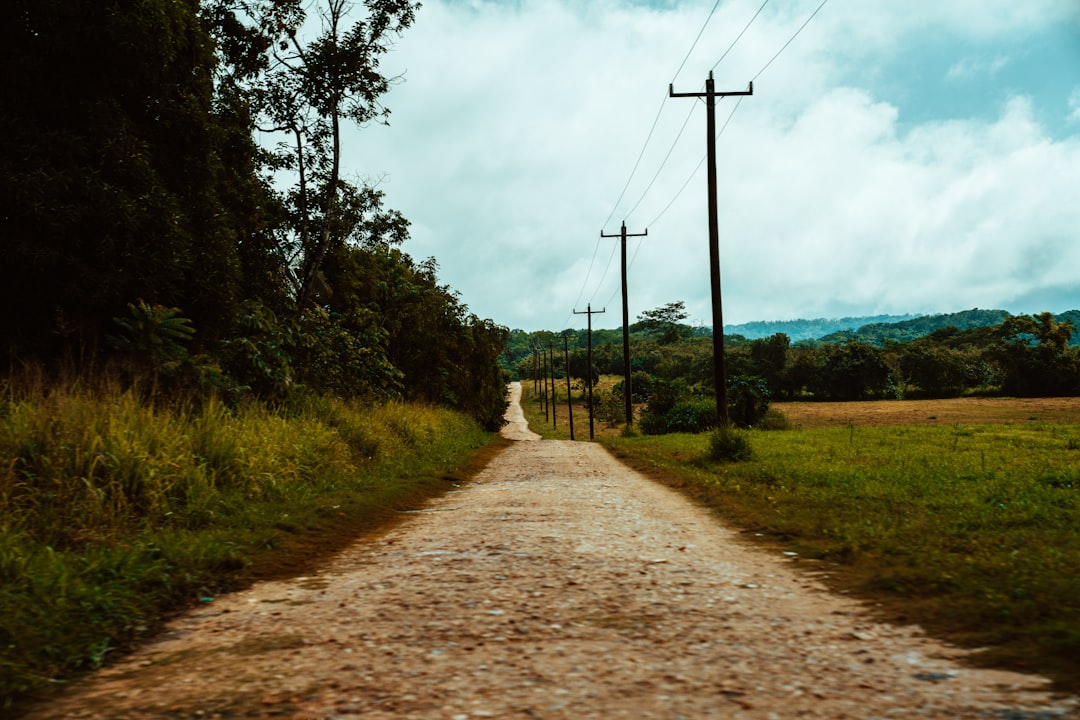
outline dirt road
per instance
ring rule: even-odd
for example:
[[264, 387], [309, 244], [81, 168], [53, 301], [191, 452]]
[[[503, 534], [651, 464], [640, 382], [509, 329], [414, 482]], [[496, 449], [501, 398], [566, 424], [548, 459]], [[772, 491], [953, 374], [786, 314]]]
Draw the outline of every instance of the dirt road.
[[173, 623], [160, 639], [30, 716], [34, 718], [416, 718], [761, 718], [1007, 718], [1023, 720], [1078, 716], [1076, 699], [1051, 697], [1038, 677], [974, 670], [956, 664], [959, 654], [921, 636], [917, 629], [877, 624], [854, 602], [827, 592], [783, 555], [756, 548], [681, 497], [623, 467], [596, 444], [536, 440], [513, 404], [506, 433], [519, 441], [500, 454], [475, 481], [447, 495], [387, 534], [363, 541], [305, 577], [256, 585], [248, 591], [217, 599]]

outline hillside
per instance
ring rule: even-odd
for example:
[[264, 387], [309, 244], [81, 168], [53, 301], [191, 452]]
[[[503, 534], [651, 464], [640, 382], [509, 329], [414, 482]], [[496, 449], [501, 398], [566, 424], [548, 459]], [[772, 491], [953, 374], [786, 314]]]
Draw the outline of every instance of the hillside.
[[[926, 336], [939, 329], [953, 327], [961, 330], [998, 325], [1011, 315], [1006, 310], [973, 309], [958, 312], [926, 315], [848, 317], [844, 318], [757, 322], [725, 326], [725, 335], [741, 335], [749, 340], [767, 337], [777, 333], [785, 333], [793, 343], [810, 340], [832, 343], [856, 340], [878, 345], [888, 341], [905, 342]], [[1055, 315], [1057, 321], [1070, 320], [1080, 330], [1080, 310], [1071, 310]], [[1069, 345], [1080, 346], [1080, 333], [1075, 333]]]
[[905, 321], [918, 317], [913, 315], [886, 315], [857, 317], [804, 319], [781, 321], [757, 321], [733, 325], [724, 325], [725, 335], [741, 335], [750, 340], [768, 337], [778, 333], [785, 333], [793, 343], [804, 340], [815, 340], [833, 333], [856, 330], [869, 324], [885, 324]]

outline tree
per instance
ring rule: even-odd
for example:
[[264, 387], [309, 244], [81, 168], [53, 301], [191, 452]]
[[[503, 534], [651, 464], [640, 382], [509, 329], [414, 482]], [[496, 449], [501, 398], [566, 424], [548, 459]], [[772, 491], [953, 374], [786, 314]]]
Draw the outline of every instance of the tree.
[[121, 0], [75, 3], [65, 0], [13, 0], [0, 31], [5, 54], [0, 69], [5, 96], [0, 115], [0, 226], [5, 244], [4, 262], [0, 264], [0, 299], [10, 311], [0, 321], [0, 338], [9, 353], [50, 359], [69, 351], [95, 352], [112, 319], [135, 299], [181, 308], [194, 322], [204, 343], [227, 328], [243, 272], [237, 251], [252, 223], [241, 219], [256, 187], [240, 185], [227, 162], [237, 155], [227, 147], [236, 136], [235, 116], [217, 112], [214, 89], [215, 44], [195, 0]]
[[324, 273], [327, 258], [352, 235], [365, 210], [378, 210], [371, 202], [382, 198], [370, 188], [355, 188], [341, 178], [341, 123], [349, 121], [362, 125], [375, 120], [385, 123], [390, 113], [378, 100], [389, 90], [392, 80], [379, 72], [380, 56], [390, 48], [390, 40], [412, 24], [418, 4], [404, 0], [319, 0], [313, 4], [297, 0], [252, 0], [239, 2], [238, 9], [249, 24], [234, 33], [246, 48], [264, 49], [259, 72], [246, 79], [247, 94], [256, 110], [261, 129], [286, 136], [279, 146], [278, 166], [295, 172], [295, 184], [288, 195], [292, 229], [287, 245], [297, 306], [302, 310], [328, 294]]
[[1058, 322], [1050, 312], [1034, 315], [1022, 315], [1009, 317], [998, 327], [999, 341], [989, 352], [1003, 370], [1003, 393], [1021, 396], [1073, 395], [1080, 392], [1080, 353], [1068, 346], [1069, 341], [1076, 330], [1071, 321]]
[[818, 355], [818, 374], [812, 389], [816, 397], [838, 400], [855, 400], [873, 396], [884, 392], [889, 376], [882, 349], [860, 342], [852, 342], [840, 345], [826, 345], [820, 348]]
[[644, 330], [657, 338], [657, 342], [662, 345], [671, 344], [687, 336], [692, 329], [680, 323], [688, 317], [684, 301], [675, 301], [654, 309], [645, 311], [639, 316], [638, 328]]

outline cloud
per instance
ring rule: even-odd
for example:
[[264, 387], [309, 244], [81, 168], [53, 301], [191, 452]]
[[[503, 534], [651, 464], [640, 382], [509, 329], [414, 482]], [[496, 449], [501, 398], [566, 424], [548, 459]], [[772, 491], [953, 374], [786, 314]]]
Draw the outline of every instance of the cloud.
[[[475, 313], [514, 327], [555, 329], [581, 321], [571, 311], [607, 306], [598, 327], [620, 325], [618, 242], [598, 235], [616, 232], [624, 218], [631, 233], [648, 229], [648, 237], [628, 241], [631, 321], [644, 310], [683, 299], [693, 320], [710, 325], [705, 176], [697, 168], [705, 153], [704, 106], [695, 99], [664, 100], [673, 78], [677, 91], [694, 92], [760, 5], [756, 0], [724, 2], [677, 78], [675, 73], [713, 3], [703, 1], [649, 5], [611, 0], [585, 4], [559, 0], [510, 3], [429, 1], [385, 64], [408, 72], [388, 97], [392, 126], [367, 128], [349, 138], [347, 164], [374, 175], [387, 173], [387, 200], [414, 222], [408, 253], [439, 258], [441, 278], [456, 288]], [[954, 79], [987, 81], [1002, 61], [992, 52], [992, 39], [1012, 30], [1035, 34], [1062, 15], [1061, 3], [954, 0], [904, 6], [880, 0], [824, 9], [757, 81], [718, 140], [720, 228], [726, 322], [884, 312], [926, 312], [1001, 306], [1012, 299], [1040, 297], [1039, 287], [1074, 288], [1069, 270], [1080, 265], [1080, 252], [1069, 239], [1080, 220], [1074, 199], [1080, 184], [1080, 137], [1052, 140], [1038, 123], [1031, 99], [1014, 94], [981, 117], [909, 124], [903, 98], [888, 91], [889, 83], [852, 84], [849, 64], [854, 57], [871, 70], [928, 28], [988, 44], [953, 61]], [[820, 3], [806, 0], [768, 7], [714, 72], [719, 90], [742, 90]], [[729, 97], [717, 107], [721, 125], [737, 102]], [[1080, 118], [1080, 87], [1069, 104], [1075, 120]]]
[[1009, 61], [1006, 57], [998, 55], [990, 58], [980, 57], [967, 57], [952, 65], [946, 73], [946, 79], [953, 81], [969, 81], [988, 78], [997, 74], [1008, 65]]

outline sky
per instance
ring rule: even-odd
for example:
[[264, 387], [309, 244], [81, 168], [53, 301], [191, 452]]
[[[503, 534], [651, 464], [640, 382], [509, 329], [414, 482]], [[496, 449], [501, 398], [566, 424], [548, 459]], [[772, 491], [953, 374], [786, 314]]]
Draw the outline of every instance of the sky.
[[389, 205], [411, 221], [411, 237], [402, 248], [417, 260], [436, 257], [440, 277], [477, 316], [527, 331], [586, 327], [583, 311], [592, 306], [594, 328], [622, 326], [619, 240], [603, 234], [648, 233], [627, 239], [629, 318], [678, 300], [685, 303], [689, 324], [711, 326], [704, 101], [669, 97], [667, 92], [702, 92], [710, 70], [718, 92], [746, 90], [753, 80], [753, 96], [717, 99], [719, 243], [724, 323], [887, 314], [926, 314], [989, 307], [1024, 313], [1080, 309], [1080, 1], [1066, 0], [679, 0], [424, 0], [415, 22], [381, 60], [383, 73], [401, 76], [382, 101], [391, 111], [390, 124], [348, 129], [343, 160], [347, 177], [378, 184]]

